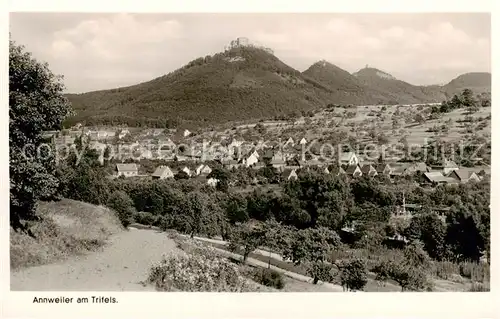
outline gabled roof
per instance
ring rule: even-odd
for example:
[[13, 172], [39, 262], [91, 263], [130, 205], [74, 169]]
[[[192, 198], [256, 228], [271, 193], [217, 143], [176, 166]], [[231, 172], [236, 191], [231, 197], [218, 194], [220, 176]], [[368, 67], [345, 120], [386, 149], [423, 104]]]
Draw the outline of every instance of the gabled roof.
[[468, 181], [472, 176], [476, 172], [464, 169], [458, 169], [460, 170], [455, 170], [450, 174], [455, 175], [456, 175], [460, 181]]
[[340, 155], [339, 157], [340, 161], [344, 162], [348, 161], [354, 156], [356, 156], [354, 152], [345, 152], [341, 154]]
[[353, 174], [359, 167], [359, 165], [347, 165], [344, 167], [343, 168], [346, 174]]
[[287, 178], [291, 175], [289, 174], [295, 173], [296, 175], [296, 169], [289, 168], [285, 168], [282, 172], [282, 176]]
[[454, 161], [450, 160], [445, 160], [443, 164], [443, 167], [446, 168], [458, 168], [458, 166]]
[[173, 173], [169, 167], [167, 166], [158, 166], [155, 171], [152, 175], [152, 176], [156, 177], [160, 177], [164, 175], [164, 174], [170, 172], [173, 176]]
[[378, 173], [382, 173], [386, 168], [390, 171], [391, 169], [390, 165], [382, 163], [380, 163], [376, 165], [375, 168]]
[[134, 163], [131, 163], [127, 164], [116, 164], [116, 169], [120, 172], [124, 172], [128, 171], [129, 172], [133, 171], [137, 171], [138, 169], [136, 164]]
[[367, 174], [371, 171], [376, 171], [376, 169], [370, 164], [366, 164], [361, 167], [361, 169], [362, 173]]
[[429, 181], [438, 183], [441, 182], [450, 182], [450, 178], [449, 178], [445, 176], [439, 171], [433, 171], [431, 172], [425, 172], [424, 175]]
[[391, 171], [391, 175], [402, 175], [406, 170], [409, 166], [408, 164], [404, 163], [393, 163], [390, 165]]

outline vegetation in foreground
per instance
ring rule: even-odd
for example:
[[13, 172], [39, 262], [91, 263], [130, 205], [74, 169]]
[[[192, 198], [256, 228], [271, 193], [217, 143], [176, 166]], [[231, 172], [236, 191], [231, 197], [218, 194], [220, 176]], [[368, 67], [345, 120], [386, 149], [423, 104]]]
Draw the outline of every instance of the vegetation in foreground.
[[105, 208], [72, 200], [64, 199], [57, 202], [41, 202], [38, 206], [38, 214], [40, 221], [33, 223], [30, 229], [34, 236], [29, 236], [21, 232], [16, 232], [11, 229], [10, 240], [10, 267], [14, 269], [45, 264], [60, 260], [73, 255], [77, 255], [98, 249], [104, 245], [109, 236], [123, 230], [120, 222], [113, 212]]

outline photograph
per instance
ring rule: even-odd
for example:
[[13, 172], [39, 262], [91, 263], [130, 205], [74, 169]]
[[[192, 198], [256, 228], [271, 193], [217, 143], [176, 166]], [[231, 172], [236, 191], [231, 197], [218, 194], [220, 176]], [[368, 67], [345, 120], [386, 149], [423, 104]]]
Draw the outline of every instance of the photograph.
[[[401, 293], [428, 292], [490, 292], [490, 216], [492, 133], [491, 12], [314, 13], [58, 12], [10, 12], [9, 17], [8, 99], [10, 292], [114, 292], [339, 293], [386, 292]], [[112, 302], [114, 298], [100, 295], [93, 302]]]

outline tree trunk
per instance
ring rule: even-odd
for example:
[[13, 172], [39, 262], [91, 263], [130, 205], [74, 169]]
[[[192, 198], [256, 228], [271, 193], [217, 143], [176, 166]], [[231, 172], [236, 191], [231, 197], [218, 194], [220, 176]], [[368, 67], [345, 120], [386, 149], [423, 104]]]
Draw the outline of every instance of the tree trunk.
[[313, 284], [317, 284], [319, 280], [319, 278], [315, 277], [314, 276], [313, 283]]
[[194, 239], [194, 232], [195, 231], [191, 232], [190, 238], [193, 239]]

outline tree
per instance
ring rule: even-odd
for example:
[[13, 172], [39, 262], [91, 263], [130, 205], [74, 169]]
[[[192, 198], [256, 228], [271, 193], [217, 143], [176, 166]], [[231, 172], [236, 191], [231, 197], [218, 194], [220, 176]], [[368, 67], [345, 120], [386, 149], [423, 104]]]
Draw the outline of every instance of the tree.
[[359, 290], [363, 289], [367, 282], [367, 271], [365, 263], [359, 259], [355, 259], [349, 261], [345, 264], [340, 267], [341, 271], [341, 283], [344, 289], [348, 291]]
[[63, 94], [64, 88], [60, 77], [53, 74], [46, 63], [41, 63], [32, 57], [31, 53], [25, 51], [24, 47], [18, 45], [10, 39], [9, 44], [9, 127], [10, 223], [14, 230], [29, 231], [29, 227], [25, 222], [38, 219], [36, 212], [36, 204], [39, 199], [49, 197], [57, 191], [58, 182], [54, 175], [55, 171], [53, 148], [50, 147], [51, 152], [46, 152], [47, 157], [37, 156], [36, 151], [42, 144], [42, 131], [60, 129], [63, 120], [72, 113], [69, 103]]
[[227, 170], [223, 168], [218, 167], [216, 168], [215, 168], [209, 173], [207, 177], [210, 178], [214, 178], [218, 180], [216, 187], [217, 191], [227, 192], [229, 187], [229, 184], [230, 174]]
[[231, 194], [226, 200], [224, 204], [225, 209], [228, 220], [233, 225], [237, 223], [243, 223], [249, 220], [248, 212], [247, 207], [247, 202], [245, 198], [240, 194]]
[[424, 116], [420, 113], [419, 113], [415, 115], [414, 119], [417, 123], [422, 124], [424, 124], [426, 120]]
[[114, 191], [111, 195], [108, 201], [107, 206], [115, 211], [123, 226], [126, 227], [130, 224], [135, 213], [135, 209], [134, 209], [132, 200], [125, 192], [121, 191]]
[[248, 225], [240, 225], [234, 227], [231, 232], [229, 243], [228, 247], [230, 251], [237, 251], [241, 249], [243, 250], [243, 262], [246, 262], [248, 255], [264, 243], [266, 238], [266, 234], [263, 228], [256, 227], [252, 227]]
[[434, 213], [418, 215], [412, 218], [410, 225], [405, 231], [405, 236], [411, 240], [421, 240], [424, 246], [424, 250], [428, 253], [430, 257], [439, 260], [445, 257], [445, 251], [444, 251], [446, 231], [446, 227], [442, 220]]
[[176, 174], [174, 176], [175, 180], [178, 180], [189, 179], [189, 175], [184, 171], [180, 170], [182, 171], [180, 171]]
[[297, 231], [289, 246], [287, 246], [282, 256], [286, 259], [290, 259], [296, 264], [306, 264], [308, 267], [308, 272], [313, 278], [313, 283], [316, 284], [320, 279], [321, 275], [325, 273], [323, 268], [317, 264], [326, 263], [330, 255], [341, 243], [340, 238], [336, 232], [324, 227], [318, 228], [309, 228]]
[[206, 227], [211, 225], [212, 223], [208, 222], [209, 216], [211, 212], [208, 207], [209, 198], [207, 194], [202, 193], [198, 191], [189, 192], [186, 198], [181, 209], [181, 215], [178, 217], [186, 219], [187, 224], [191, 239], [197, 234], [203, 233]]

